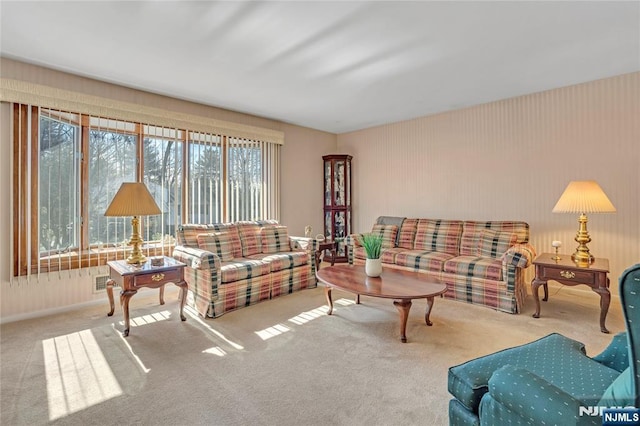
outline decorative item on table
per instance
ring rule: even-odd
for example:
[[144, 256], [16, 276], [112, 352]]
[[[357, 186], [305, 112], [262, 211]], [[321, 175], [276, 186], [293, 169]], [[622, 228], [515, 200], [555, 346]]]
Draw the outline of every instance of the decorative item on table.
[[312, 234], [312, 226], [310, 225], [306, 225], [304, 229], [305, 237], [307, 238], [311, 238]]
[[164, 257], [162, 256], [151, 257], [151, 265], [154, 266], [163, 266], [164, 264]]
[[382, 266], [380, 257], [382, 245], [382, 236], [378, 234], [366, 233], [358, 237], [359, 242], [363, 247], [366, 253], [365, 270], [366, 275], [372, 277], [377, 277], [381, 275], [382, 271]]
[[616, 213], [615, 208], [602, 189], [595, 181], [571, 181], [563, 192], [552, 211], [555, 213], [579, 213], [579, 229], [574, 240], [578, 243], [576, 250], [571, 257], [576, 265], [582, 267], [588, 267], [594, 260], [594, 256], [590, 254], [587, 245], [591, 240], [587, 228], [587, 218], [586, 213]]
[[317, 234], [315, 238], [316, 240], [320, 242], [320, 241], [324, 241], [325, 240], [325, 236], [322, 234]]
[[132, 235], [129, 243], [132, 247], [132, 251], [130, 255], [127, 259], [127, 263], [139, 265], [146, 262], [146, 258], [140, 249], [143, 242], [139, 230], [139, 216], [152, 215], [160, 215], [161, 211], [144, 183], [138, 182], [124, 182], [121, 186], [105, 212], [103, 216], [112, 217], [132, 217]]
[[551, 244], [554, 248], [555, 250], [555, 256], [552, 257], [552, 260], [558, 261], [562, 259], [561, 258], [558, 253], [559, 248], [563, 245], [562, 244], [561, 241], [554, 240]]

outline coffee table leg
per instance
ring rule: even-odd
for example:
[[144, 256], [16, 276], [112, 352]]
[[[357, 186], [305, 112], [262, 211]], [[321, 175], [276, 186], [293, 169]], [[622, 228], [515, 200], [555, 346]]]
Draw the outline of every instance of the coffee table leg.
[[425, 312], [425, 321], [427, 326], [432, 326], [433, 324], [430, 320], [430, 314], [434, 304], [434, 297], [428, 297], [427, 300], [427, 304]]
[[406, 325], [410, 309], [412, 305], [412, 301], [409, 299], [403, 299], [401, 300], [394, 300], [393, 304], [398, 309], [400, 317], [400, 327], [401, 340], [404, 344], [407, 342], [406, 333]]
[[328, 305], [329, 305], [329, 308], [327, 314], [330, 315], [332, 314], [333, 309], [333, 305], [331, 296], [331, 292], [332, 288], [329, 286], [325, 286], [325, 293]]

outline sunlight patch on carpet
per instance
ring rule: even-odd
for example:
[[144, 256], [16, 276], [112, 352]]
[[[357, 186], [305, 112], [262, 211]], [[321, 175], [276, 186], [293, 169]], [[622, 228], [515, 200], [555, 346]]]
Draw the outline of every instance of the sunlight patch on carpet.
[[[296, 325], [303, 325], [311, 321], [320, 317], [326, 316], [328, 309], [328, 305], [324, 305], [308, 311], [305, 311], [287, 320]], [[259, 331], [254, 332], [263, 340], [266, 340], [292, 330], [290, 329], [292, 328], [280, 323]], [[355, 304], [354, 301], [346, 299], [339, 299], [333, 302], [344, 306]]]
[[288, 321], [292, 322], [297, 325], [301, 325], [306, 323], [321, 316], [325, 316], [328, 308], [327, 304], [309, 311], [303, 312], [288, 320]]
[[49, 412], [49, 420], [52, 421], [87, 408], [123, 394], [122, 390], [116, 378], [108, 364], [90, 329], [82, 331], [60, 336], [42, 341]]
[[[168, 320], [172, 314], [166, 310], [160, 312], [132, 318], [130, 318], [130, 327], [136, 327], [154, 323], [156, 322]], [[124, 326], [124, 321], [120, 321], [119, 324]]]
[[227, 354], [221, 347], [217, 346], [205, 350], [201, 352], [203, 353], [212, 354], [221, 357], [225, 356]]
[[221, 333], [213, 328], [198, 316], [200, 315], [197, 312], [191, 308], [185, 305], [184, 313], [201, 325], [208, 331], [224, 341], [230, 345], [237, 350], [243, 350], [244, 347], [232, 341], [227, 338]]
[[255, 332], [261, 339], [266, 340], [289, 331], [292, 329], [283, 324], [277, 324], [268, 328]]
[[114, 332], [116, 332], [124, 346], [126, 346], [131, 354], [134, 360], [136, 361], [140, 368], [142, 372], [147, 373], [151, 370], [150, 369], [146, 367], [138, 355], [136, 354], [131, 346], [125, 337], [123, 336], [121, 332], [117, 332], [113, 323], [112, 325], [112, 329], [113, 327]]

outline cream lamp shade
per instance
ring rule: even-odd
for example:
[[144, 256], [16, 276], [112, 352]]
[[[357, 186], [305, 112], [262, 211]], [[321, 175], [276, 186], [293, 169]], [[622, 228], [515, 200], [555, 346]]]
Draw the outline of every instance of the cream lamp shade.
[[617, 211], [600, 186], [594, 181], [571, 181], [567, 186], [551, 212], [558, 213], [579, 213], [579, 228], [575, 240], [579, 244], [575, 252], [572, 256], [573, 261], [579, 266], [588, 266], [593, 262], [594, 258], [590, 253], [586, 244], [591, 241], [590, 237], [587, 230], [587, 218], [586, 213], [613, 213]]
[[571, 181], [568, 185], [553, 209], [553, 213], [611, 213], [616, 212], [616, 209], [597, 182], [593, 181]]
[[139, 221], [138, 216], [156, 215], [161, 214], [161, 211], [144, 183], [132, 182], [124, 182], [121, 186], [103, 215], [110, 217], [127, 217], [132, 216], [132, 236], [129, 244], [132, 246], [132, 252], [126, 262], [133, 264], [140, 264], [146, 262], [146, 258], [142, 253], [140, 247], [143, 242], [139, 232]]

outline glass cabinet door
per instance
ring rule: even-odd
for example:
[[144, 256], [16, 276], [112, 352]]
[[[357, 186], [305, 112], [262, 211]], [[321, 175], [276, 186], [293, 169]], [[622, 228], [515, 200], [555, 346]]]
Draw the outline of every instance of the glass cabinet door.
[[336, 241], [336, 253], [335, 262], [344, 262], [348, 261], [345, 243], [345, 239], [351, 232], [351, 222], [352, 218], [351, 211], [351, 156], [347, 155], [337, 155], [331, 155], [323, 156], [324, 164], [324, 181], [323, 190], [325, 239]]
[[334, 175], [335, 183], [334, 181], [335, 203], [336, 206], [344, 206], [346, 201], [345, 182], [345, 161], [335, 161], [335, 171]]
[[324, 206], [332, 206], [332, 191], [331, 187], [332, 179], [332, 165], [331, 161], [325, 161], [324, 168]]

